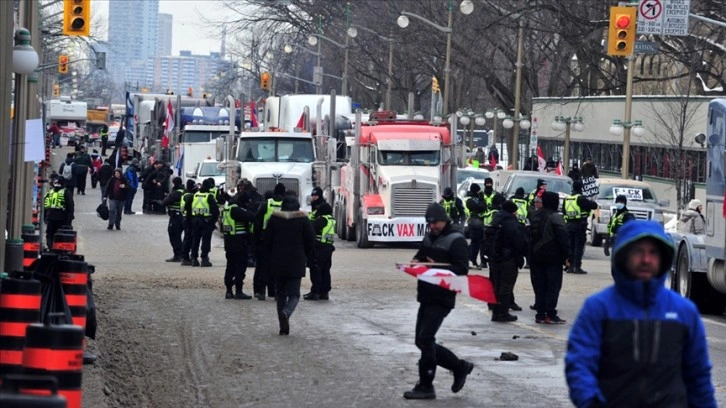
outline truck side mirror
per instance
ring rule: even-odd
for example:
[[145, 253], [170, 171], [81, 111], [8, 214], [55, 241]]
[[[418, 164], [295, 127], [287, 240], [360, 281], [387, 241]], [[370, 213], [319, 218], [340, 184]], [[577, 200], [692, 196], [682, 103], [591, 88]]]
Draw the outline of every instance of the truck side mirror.
[[670, 199], [664, 199], [660, 201], [660, 206], [665, 207], [669, 207], [670, 205]]
[[196, 175], [195, 172], [186, 172], [185, 174], [187, 178], [196, 179]]

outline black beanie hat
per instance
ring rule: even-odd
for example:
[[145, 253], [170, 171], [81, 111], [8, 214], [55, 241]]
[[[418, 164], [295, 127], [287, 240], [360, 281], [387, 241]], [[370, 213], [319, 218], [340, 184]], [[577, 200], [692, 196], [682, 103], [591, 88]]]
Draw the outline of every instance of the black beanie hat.
[[437, 203], [431, 203], [428, 207], [425, 214], [425, 218], [427, 222], [446, 221], [450, 221], [447, 213], [443, 206]]
[[470, 187], [470, 192], [475, 193], [477, 193], [481, 191], [481, 187], [476, 183], [472, 183]]
[[172, 182], [174, 186], [180, 186], [182, 185], [182, 181], [181, 177], [177, 177], [179, 176], [172, 178]]
[[274, 195], [281, 195], [279, 196], [285, 195], [286, 188], [285, 188], [284, 184], [280, 183], [279, 183], [275, 185], [273, 192]]
[[559, 195], [554, 192], [547, 191], [542, 194], [542, 203], [543, 207], [555, 211], [557, 211], [559, 204]]
[[453, 192], [451, 188], [450, 187], [446, 187], [443, 192], [442, 196], [447, 199], [452, 197], [453, 196]]
[[627, 204], [627, 198], [626, 196], [621, 194], [617, 196], [615, 201], [616, 203], [620, 203]]
[[517, 205], [511, 201], [507, 200], [502, 205], [502, 210], [508, 213], [516, 213], [518, 209]]
[[193, 190], [196, 184], [195, 180], [191, 179], [188, 179], [186, 183], [186, 189], [189, 190]]
[[583, 184], [581, 181], [575, 181], [573, 182], [573, 186], [572, 188], [574, 193], [580, 193], [582, 192]]
[[282, 200], [281, 209], [283, 211], [296, 211], [300, 209], [300, 205], [296, 197], [291, 196], [287, 196]]

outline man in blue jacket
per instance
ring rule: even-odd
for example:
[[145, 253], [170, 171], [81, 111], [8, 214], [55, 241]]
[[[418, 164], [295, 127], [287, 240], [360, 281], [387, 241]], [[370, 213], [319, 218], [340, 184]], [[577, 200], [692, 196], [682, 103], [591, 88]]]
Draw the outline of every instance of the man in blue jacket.
[[703, 323], [695, 305], [675, 292], [665, 288], [664, 281], [674, 259], [674, 250], [671, 240], [659, 223], [650, 221], [637, 221], [624, 224], [617, 235], [614, 247], [612, 268], [615, 284], [587, 299], [570, 333], [565, 370], [571, 399], [577, 407], [640, 407], [644, 406], [701, 407], [716, 407], [707, 345]]

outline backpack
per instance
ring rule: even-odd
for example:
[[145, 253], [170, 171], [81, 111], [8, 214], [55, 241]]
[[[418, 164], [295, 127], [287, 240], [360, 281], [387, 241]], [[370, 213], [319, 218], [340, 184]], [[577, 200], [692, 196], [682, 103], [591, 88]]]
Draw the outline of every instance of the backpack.
[[484, 238], [481, 245], [481, 250], [485, 257], [490, 260], [496, 260], [502, 256], [502, 246], [501, 225], [487, 225], [484, 229]]
[[71, 180], [73, 176], [73, 165], [74, 163], [69, 164], [64, 162], [62, 172], [62, 177], [66, 180]]

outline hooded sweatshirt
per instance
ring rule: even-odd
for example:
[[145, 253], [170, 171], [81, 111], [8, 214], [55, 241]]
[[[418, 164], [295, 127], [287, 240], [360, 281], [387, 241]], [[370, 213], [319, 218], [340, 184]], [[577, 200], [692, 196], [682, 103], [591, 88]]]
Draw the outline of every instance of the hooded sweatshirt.
[[678, 226], [677, 229], [679, 233], [688, 234], [692, 234], [701, 235], [705, 234], [705, 221], [701, 213], [693, 209], [689, 209], [681, 215], [681, 217], [678, 222]]
[[[612, 268], [615, 284], [588, 298], [571, 330], [565, 361], [565, 370], [571, 399], [578, 408], [592, 406], [596, 400], [604, 407], [716, 407], [704, 327], [696, 307], [691, 301], [666, 288], [663, 283], [675, 256], [672, 242], [659, 223], [651, 221], [637, 221], [624, 224], [617, 235], [614, 247]], [[655, 239], [661, 251], [661, 269], [656, 277], [647, 282], [632, 278], [625, 269], [629, 244], [644, 238]]]
[[297, 203], [296, 199], [285, 198], [281, 210], [273, 212], [263, 233], [263, 248], [269, 254], [270, 270], [273, 276], [281, 278], [301, 278], [305, 276], [305, 270], [309, 260], [313, 260], [314, 254], [315, 236], [312, 225], [305, 212], [299, 210], [299, 204], [288, 206], [286, 204], [293, 201]]

